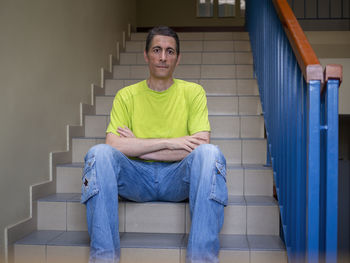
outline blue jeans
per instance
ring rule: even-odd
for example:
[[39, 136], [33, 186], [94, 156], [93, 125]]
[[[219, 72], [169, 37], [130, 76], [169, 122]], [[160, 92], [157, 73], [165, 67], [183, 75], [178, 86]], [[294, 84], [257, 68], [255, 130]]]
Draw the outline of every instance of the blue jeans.
[[180, 162], [146, 162], [138, 160], [132, 160], [111, 146], [104, 144], [93, 146], [86, 155], [83, 176], [82, 193], [81, 202], [86, 204], [88, 229], [91, 241], [90, 248], [90, 262], [118, 262], [120, 257], [120, 246], [118, 212], [118, 195], [130, 200], [138, 202], [157, 201], [171, 201], [178, 202], [189, 198], [190, 214], [192, 223], [188, 241], [186, 257], [186, 262], [218, 262], [218, 256], [220, 247], [219, 240], [219, 233], [222, 227], [224, 219], [224, 207], [227, 203], [226, 170], [226, 160], [216, 145], [204, 144], [199, 146]]

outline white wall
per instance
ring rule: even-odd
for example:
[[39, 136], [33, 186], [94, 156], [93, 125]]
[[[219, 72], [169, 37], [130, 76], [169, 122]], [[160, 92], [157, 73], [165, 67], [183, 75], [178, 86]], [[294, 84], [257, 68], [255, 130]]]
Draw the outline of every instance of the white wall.
[[126, 31], [128, 23], [136, 25], [136, 0], [0, 0], [0, 146], [0, 261], [2, 261], [4, 252], [4, 231], [5, 227], [29, 216], [29, 185], [49, 179], [49, 151], [65, 151], [66, 124], [79, 124], [79, 102], [90, 103], [90, 83], [99, 84], [100, 67], [107, 68], [108, 54], [115, 53], [116, 40], [121, 40], [121, 32]]
[[328, 64], [341, 64], [343, 67], [343, 81], [340, 87], [339, 92], [339, 114], [350, 114], [350, 48], [350, 31], [309, 31], [305, 32], [308, 39], [311, 45], [319, 59], [321, 64], [324, 66]]

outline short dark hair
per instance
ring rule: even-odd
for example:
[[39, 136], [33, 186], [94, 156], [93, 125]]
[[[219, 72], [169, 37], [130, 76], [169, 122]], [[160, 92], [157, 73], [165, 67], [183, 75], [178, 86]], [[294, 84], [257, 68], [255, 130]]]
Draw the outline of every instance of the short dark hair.
[[158, 27], [153, 27], [149, 32], [147, 36], [145, 49], [146, 53], [148, 53], [151, 43], [154, 37], [154, 36], [159, 35], [172, 37], [175, 39], [176, 43], [176, 52], [178, 56], [180, 53], [180, 47], [179, 38], [177, 34], [174, 30], [167, 26], [156, 26]]

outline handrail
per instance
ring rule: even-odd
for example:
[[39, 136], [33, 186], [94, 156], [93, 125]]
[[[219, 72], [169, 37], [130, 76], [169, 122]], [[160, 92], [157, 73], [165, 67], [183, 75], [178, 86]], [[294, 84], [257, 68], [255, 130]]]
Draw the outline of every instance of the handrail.
[[300, 68], [307, 83], [308, 83], [312, 80], [319, 80], [324, 84], [323, 74], [323, 70], [318, 59], [306, 37], [292, 10], [286, 0], [273, 0], [273, 3], [282, 24], [285, 32], [293, 50]]
[[260, 96], [264, 117], [268, 147], [267, 152], [273, 171], [280, 210], [283, 238], [285, 242], [288, 256], [288, 261], [292, 263], [306, 263], [321, 262], [332, 263], [337, 261], [338, 157], [338, 90], [342, 77], [342, 65], [327, 65], [324, 72], [317, 57], [311, 47], [286, 0], [247, 0], [247, 27], [249, 31], [254, 61], [254, 72], [258, 82]]

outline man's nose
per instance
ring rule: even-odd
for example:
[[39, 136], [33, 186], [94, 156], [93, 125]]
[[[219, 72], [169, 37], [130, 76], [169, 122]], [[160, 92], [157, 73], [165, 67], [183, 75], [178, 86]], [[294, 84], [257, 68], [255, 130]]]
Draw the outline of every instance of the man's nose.
[[160, 58], [161, 61], [166, 61], [166, 52], [164, 49], [161, 53]]

